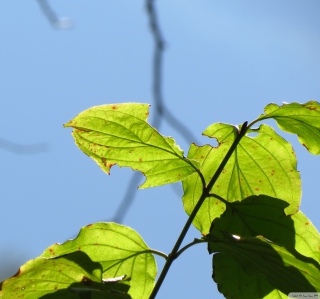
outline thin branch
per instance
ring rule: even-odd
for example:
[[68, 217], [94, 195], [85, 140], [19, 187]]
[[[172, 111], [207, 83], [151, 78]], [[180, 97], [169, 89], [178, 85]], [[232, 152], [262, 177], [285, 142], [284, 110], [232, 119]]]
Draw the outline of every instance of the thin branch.
[[131, 206], [135, 198], [137, 192], [136, 189], [141, 179], [141, 177], [139, 173], [135, 172], [132, 176], [128, 185], [126, 189], [126, 192], [114, 216], [113, 217], [113, 221], [117, 223], [122, 223], [123, 220]]
[[18, 144], [7, 140], [2, 138], [0, 138], [0, 148], [13, 153], [18, 154], [35, 154], [42, 153], [48, 151], [48, 145], [44, 143], [33, 144], [29, 145]]
[[206, 198], [210, 195], [210, 191], [219, 177], [223, 170], [223, 169], [233, 153], [240, 141], [247, 131], [248, 127], [247, 126], [247, 121], [242, 126], [236, 138], [226, 154], [224, 158], [216, 171], [208, 184], [203, 190], [202, 194], [189, 217], [186, 222], [185, 226], [181, 232], [179, 237], [172, 250], [168, 257], [168, 258], [164, 266], [157, 282], [149, 298], [150, 299], [154, 299], [156, 296], [170, 268], [172, 263], [175, 259], [178, 251], [192, 223], [195, 217]]
[[162, 92], [162, 77], [163, 55], [165, 47], [165, 43], [159, 24], [157, 12], [154, 4], [155, 0], [146, 0], [146, 6], [149, 19], [150, 28], [154, 41], [155, 49], [154, 47], [153, 68], [153, 95], [157, 113], [155, 115], [152, 123], [157, 129], [160, 124], [162, 116], [187, 142], [197, 142], [196, 138], [188, 128], [174, 116], [171, 112], [166, 106], [163, 99]]
[[[146, 7], [149, 20], [150, 28], [154, 42], [153, 71], [153, 81], [152, 85], [153, 95], [153, 101], [155, 105], [155, 112], [151, 124], [159, 130], [162, 124], [163, 119], [168, 122], [170, 126], [174, 128], [188, 143], [192, 142], [197, 142], [195, 137], [188, 128], [175, 117], [165, 105], [162, 94], [162, 77], [163, 59], [165, 44], [158, 20], [156, 9], [154, 5], [155, 0], [146, 0]], [[135, 173], [132, 177], [127, 188], [127, 190], [113, 219], [116, 222], [121, 223], [133, 203], [136, 193], [135, 189], [139, 182], [139, 174]]]
[[199, 239], [195, 238], [194, 241], [188, 244], [182, 248], [176, 253], [175, 258], [175, 259], [179, 257], [177, 256], [180, 256], [184, 251], [192, 246], [193, 246], [197, 244], [205, 243], [209, 242], [205, 239]]
[[57, 16], [57, 15], [49, 4], [47, 0], [37, 0], [38, 3], [43, 13], [48, 20], [51, 25], [55, 28], [62, 29], [66, 29], [71, 27], [72, 25], [72, 23], [70, 19], [68, 18], [61, 18]]
[[229, 206], [233, 209], [233, 208], [230, 202], [229, 202], [220, 196], [216, 194], [212, 194], [210, 193], [208, 197], [213, 197], [217, 199]]

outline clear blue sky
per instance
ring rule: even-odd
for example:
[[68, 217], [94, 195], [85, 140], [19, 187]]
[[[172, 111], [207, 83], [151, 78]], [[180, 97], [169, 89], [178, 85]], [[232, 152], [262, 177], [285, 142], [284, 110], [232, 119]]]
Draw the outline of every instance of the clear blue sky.
[[[1, 174], [1, 186], [0, 190], [1, 212], [0, 270], [12, 259], [16, 262], [10, 271], [15, 272], [20, 264], [39, 255], [50, 245], [75, 236], [81, 227], [87, 224], [112, 218], [124, 193], [132, 171], [113, 167], [110, 176], [105, 175], [96, 164], [77, 149], [68, 130], [61, 126], [83, 110], [93, 106], [107, 103], [130, 102], [153, 103], [151, 90], [153, 42], [150, 34], [143, 1], [92, 1], [74, 0], [49, 2], [59, 16], [72, 18], [72, 29], [57, 30], [50, 25], [42, 13], [36, 1], [5, 0], [0, 2], [0, 34], [1, 38], [0, 57], [0, 128], [0, 138], [22, 144], [46, 143], [47, 152], [31, 155], [16, 154], [0, 148]], [[200, 135], [210, 123], [221, 122], [237, 124], [256, 118], [268, 103], [320, 101], [320, 4], [318, 0], [247, 1], [163, 0], [157, 2], [161, 26], [166, 42], [163, 94], [168, 108], [197, 135], [201, 145], [212, 141]], [[169, 253], [187, 218], [177, 194], [182, 194], [179, 183], [174, 188], [170, 186], [138, 191], [136, 201], [123, 222], [140, 233], [150, 247]], [[203, 244], [184, 253], [174, 264], [157, 298], [222, 298], [211, 278], [211, 258]], [[302, 210], [319, 230], [320, 226], [319, 180], [320, 158], [309, 154], [297, 142], [295, 137], [285, 135], [294, 145], [303, 182]], [[160, 130], [163, 134], [173, 136], [186, 154], [190, 145], [172, 128], [164, 124]], [[187, 242], [200, 235], [193, 228], [187, 238]], [[159, 268], [164, 264], [159, 260]]]

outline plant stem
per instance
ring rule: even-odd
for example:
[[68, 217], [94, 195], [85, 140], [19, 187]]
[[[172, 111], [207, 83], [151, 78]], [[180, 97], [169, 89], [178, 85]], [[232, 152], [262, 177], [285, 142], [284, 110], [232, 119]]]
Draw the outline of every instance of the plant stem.
[[194, 241], [188, 244], [179, 250], [176, 254], [175, 258], [178, 258], [185, 250], [194, 245], [203, 243], [207, 243], [208, 241], [204, 239], [199, 239], [195, 238]]
[[247, 126], [247, 122], [244, 122], [238, 134], [230, 148], [213, 176], [207, 186], [204, 186], [202, 194], [189, 217], [183, 229], [180, 234], [180, 235], [171, 252], [168, 256], [167, 260], [164, 266], [157, 282], [149, 298], [150, 299], [154, 299], [156, 296], [162, 284], [173, 261], [177, 258], [178, 254], [177, 253], [195, 217], [200, 208], [207, 197], [210, 196], [210, 191], [215, 183], [219, 177], [225, 166], [242, 138], [246, 133], [248, 128]]
[[162, 257], [167, 260], [168, 259], [168, 255], [165, 254], [165, 253], [155, 250], [151, 249], [146, 252], [148, 252]]

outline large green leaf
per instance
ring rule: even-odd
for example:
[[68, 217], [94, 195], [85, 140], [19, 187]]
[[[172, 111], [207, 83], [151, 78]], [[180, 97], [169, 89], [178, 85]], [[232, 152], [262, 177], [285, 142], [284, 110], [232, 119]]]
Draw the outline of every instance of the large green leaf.
[[74, 138], [77, 145], [80, 149], [94, 160], [108, 175], [112, 166], [116, 164], [122, 167], [130, 167], [134, 170], [140, 170], [146, 177], [146, 182], [140, 187], [144, 188], [163, 185], [180, 181], [197, 171], [197, 167], [183, 156], [183, 152], [174, 142], [172, 138], [165, 137], [160, 134], [146, 122], [148, 114], [148, 104], [127, 103], [129, 104], [119, 104], [96, 106], [82, 112], [63, 126], [74, 128], [73, 133]]
[[231, 236], [219, 240], [215, 240], [209, 244], [210, 252], [220, 252], [213, 255], [213, 279], [218, 285], [219, 291], [223, 293], [226, 298], [248, 299], [246, 298], [254, 299], [269, 298], [267, 299], [282, 298], [292, 292], [313, 292], [320, 291], [320, 265], [314, 263], [314, 260], [303, 256], [294, 254], [284, 247], [268, 241], [261, 236], [237, 239]]
[[107, 279], [125, 275], [128, 280], [119, 283], [129, 284], [130, 288], [128, 293], [135, 299], [147, 299], [149, 296], [154, 286], [155, 279], [157, 272], [155, 259], [150, 248], [145, 243], [138, 233], [132, 229], [128, 227], [114, 223], [96, 223], [82, 228], [78, 236], [74, 239], [61, 244], [55, 244], [46, 249], [42, 256], [47, 258], [60, 256], [75, 251], [84, 251], [93, 261], [98, 262], [102, 265], [103, 278]]
[[[320, 291], [320, 258], [319, 254], [320, 242], [320, 235], [309, 219], [300, 211], [293, 215], [285, 215], [284, 210], [288, 203], [278, 199], [265, 196], [252, 196], [240, 202], [227, 203], [227, 208], [220, 218], [216, 218], [212, 223], [210, 234], [205, 239], [214, 241], [208, 245], [209, 252], [221, 252], [213, 256], [213, 277], [222, 293], [227, 294], [226, 298], [266, 298], [270, 299], [277, 298], [287, 298], [288, 292], [301, 291]], [[270, 242], [265, 242], [261, 235], [265, 237]]]
[[30, 261], [23, 265], [15, 275], [1, 283], [0, 290], [0, 298], [6, 299], [21, 298], [27, 299], [44, 298], [78, 299], [79, 297], [72, 289], [76, 286], [82, 289], [82, 294], [90, 295], [90, 297], [80, 297], [85, 298], [97, 299], [101, 298], [112, 299], [128, 299], [132, 297], [117, 290], [113, 290], [113, 286], [106, 285], [102, 281], [102, 268], [100, 264], [96, 262], [92, 262], [90, 258], [83, 252], [78, 251], [55, 259], [47, 259], [40, 257]]
[[[296, 158], [291, 145], [280, 136], [270, 127], [266, 125], [261, 125], [257, 130], [249, 130], [248, 133], [256, 133], [258, 136], [252, 137], [247, 135], [242, 138], [238, 146], [230, 158], [212, 189], [211, 192], [220, 196], [230, 202], [239, 201], [251, 195], [265, 194], [274, 197], [287, 201], [289, 205], [286, 209], [286, 214], [293, 214], [299, 209], [301, 193], [301, 183], [300, 176], [296, 168]], [[227, 124], [212, 124], [203, 134], [217, 139], [219, 146], [215, 147], [209, 145], [199, 146], [192, 144], [188, 154], [188, 158], [199, 161], [201, 171], [207, 184], [208, 184], [236, 137], [238, 131], [235, 127]], [[206, 199], [195, 218], [193, 223], [204, 235], [208, 233], [211, 223], [213, 219], [220, 216], [225, 209], [225, 204], [216, 198], [211, 197]], [[198, 200], [201, 195], [203, 189], [201, 179], [194, 174], [183, 181], [184, 194], [183, 199], [184, 207], [187, 213], [191, 213]]]
[[271, 118], [275, 119], [279, 127], [286, 132], [297, 134], [300, 142], [303, 146], [305, 146], [310, 153], [318, 155], [320, 154], [320, 104], [315, 101], [310, 101], [304, 104], [295, 103], [285, 104], [281, 106], [274, 104], [270, 104], [265, 107], [265, 114], [260, 116], [257, 120], [262, 120], [266, 119]]
[[215, 219], [212, 223], [210, 235], [220, 239], [224, 236], [223, 232], [227, 232], [230, 234], [248, 237], [253, 237], [261, 235], [270, 240], [285, 247], [289, 250], [293, 250], [303, 255], [312, 258], [320, 264], [320, 234], [309, 219], [300, 211], [292, 215], [285, 215], [284, 210], [289, 204], [282, 200], [262, 195], [258, 196], [251, 196], [239, 202], [228, 203], [226, 210], [220, 217]]

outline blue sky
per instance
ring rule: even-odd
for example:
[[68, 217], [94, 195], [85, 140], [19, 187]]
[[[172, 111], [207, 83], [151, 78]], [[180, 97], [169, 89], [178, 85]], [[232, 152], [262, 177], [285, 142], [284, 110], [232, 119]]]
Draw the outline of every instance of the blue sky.
[[[0, 246], [0, 268], [7, 266], [9, 260], [14, 259], [13, 272], [24, 262], [39, 255], [50, 245], [75, 236], [81, 227], [97, 221], [111, 220], [123, 196], [132, 171], [113, 167], [110, 176], [105, 175], [96, 164], [77, 149], [68, 130], [61, 126], [82, 111], [92, 106], [109, 103], [128, 102], [152, 103], [152, 64], [153, 44], [143, 1], [87, 1], [50, 1], [58, 15], [72, 19], [72, 28], [63, 30], [54, 29], [42, 14], [37, 1], [0, 1], [0, 26], [1, 43], [0, 52], [0, 97], [2, 105], [0, 111], [0, 138], [25, 145], [38, 144], [47, 151], [32, 155], [16, 154], [1, 148], [1, 213], [0, 224], [3, 230]], [[319, 16], [320, 2], [316, 0], [249, 1], [163, 0], [157, 2], [160, 23], [166, 44], [163, 75], [163, 93], [166, 104], [179, 120], [183, 121], [197, 137], [200, 144], [213, 142], [201, 135], [205, 128], [215, 122], [238, 124], [258, 117], [268, 103], [320, 101], [320, 23]], [[182, 194], [180, 183], [176, 185], [137, 191], [136, 201], [123, 222], [139, 232], [150, 247], [169, 253], [187, 218], [177, 194]], [[157, 298], [222, 298], [211, 278], [211, 258], [202, 244], [190, 249], [175, 262]], [[284, 135], [294, 146], [298, 160], [298, 169], [302, 175], [303, 196], [301, 209], [319, 230], [320, 226], [320, 208], [318, 192], [320, 157], [310, 155], [296, 140], [294, 136]], [[164, 123], [159, 130], [162, 134], [174, 137], [186, 154], [190, 145], [174, 129]], [[187, 236], [187, 242], [200, 235], [193, 228]], [[164, 264], [159, 260], [159, 268]]]

